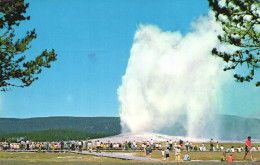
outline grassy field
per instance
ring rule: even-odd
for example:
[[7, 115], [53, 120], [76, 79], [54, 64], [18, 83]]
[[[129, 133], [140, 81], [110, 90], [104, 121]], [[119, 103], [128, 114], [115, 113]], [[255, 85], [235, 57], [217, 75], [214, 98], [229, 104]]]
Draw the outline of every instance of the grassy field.
[[[33, 163], [37, 162], [42, 163], [52, 163], [50, 164], [57, 163], [84, 163], [125, 163], [126, 161], [125, 160], [110, 158], [103, 157], [99, 157], [88, 155], [83, 155], [71, 153], [26, 153], [6, 152], [0, 152], [0, 163], [1, 165], [1, 161], [6, 163], [10, 162], [14, 162], [14, 164], [21, 162], [28, 163]], [[139, 162], [138, 161], [134, 161], [128, 160], [129, 163], [135, 162]]]
[[[222, 152], [189, 152], [190, 158], [193, 160], [220, 160], [222, 155]], [[233, 153], [234, 162], [235, 161], [243, 161], [244, 155], [246, 153], [242, 152], [240, 153]], [[152, 158], [159, 159], [161, 159], [161, 152], [153, 152], [152, 154]], [[253, 158], [256, 160], [260, 161], [260, 152], [252, 152]], [[170, 157], [169, 161], [174, 161], [175, 159], [175, 157], [174, 152], [170, 152]], [[136, 153], [136, 156], [140, 156], [141, 157], [143, 156], [143, 152], [138, 152], [140, 153]], [[184, 155], [188, 152], [182, 152], [181, 155], [181, 159], [183, 159]], [[248, 154], [247, 158], [248, 162], [250, 160], [250, 156]], [[228, 157], [228, 154], [227, 155]]]
[[[144, 164], [157, 163], [155, 162], [146, 162], [131, 160], [123, 160], [114, 158], [98, 157], [89, 155], [85, 155], [70, 153], [28, 153], [4, 152], [0, 152], [0, 164], [42, 164], [46, 165], [51, 164], [104, 164], [131, 164], [135, 163], [140, 164]], [[222, 153], [220, 152], [190, 152], [189, 154], [192, 160], [202, 160], [202, 162], [196, 162], [203, 165], [204, 163], [211, 164], [219, 164], [216, 162], [209, 162], [215, 160], [220, 160]], [[235, 161], [243, 161], [244, 153], [234, 153], [233, 156]], [[174, 152], [170, 152], [170, 158], [168, 162], [166, 161], [160, 162], [164, 164], [167, 163], [172, 163], [176, 162], [174, 156]], [[260, 152], [253, 152], [253, 158], [258, 162], [253, 163], [260, 163]], [[161, 152], [152, 152], [152, 158], [161, 159]], [[136, 156], [143, 157], [143, 152], [134, 152]], [[240, 162], [243, 164], [251, 164], [249, 156], [247, 158], [247, 162]], [[181, 152], [181, 158], [182, 160], [186, 152]], [[194, 164], [195, 162], [186, 162]]]
[[[78, 164], [149, 164], [154, 163], [158, 164], [177, 163], [175, 160], [174, 152], [170, 152], [170, 157], [169, 161], [163, 161], [159, 163], [157, 162], [145, 162], [133, 160], [125, 160], [113, 158], [101, 157], [93, 156], [89, 155], [85, 155], [70, 153], [28, 153], [6, 152], [0, 152], [0, 165], [11, 165], [32, 164], [45, 165], [49, 165], [58, 164], [56, 165], [67, 164], [71, 165]], [[192, 160], [201, 160], [201, 162], [182, 162], [182, 164], [224, 164], [221, 162], [214, 162], [215, 159], [219, 161], [222, 155], [222, 152], [188, 152]], [[247, 162], [234, 162], [234, 164], [260, 164], [260, 152], [252, 152], [254, 160], [257, 162], [250, 162], [250, 158], [248, 154], [247, 158]], [[239, 146], [244, 145], [240, 143], [223, 143], [224, 149], [231, 148], [233, 145], [235, 149]], [[244, 151], [240, 153], [233, 153], [234, 161], [243, 161]], [[157, 152], [153, 151], [152, 154], [152, 158], [157, 159], [161, 159], [161, 151]], [[134, 156], [143, 157], [143, 151], [136, 152], [130, 151], [123, 151], [126, 153], [130, 152], [136, 154]], [[187, 152], [184, 150], [181, 154], [181, 160]], [[202, 143], [193, 143], [193, 146], [200, 146]], [[208, 151], [210, 144], [208, 143], [204, 143]], [[253, 144], [256, 148], [259, 144]], [[219, 146], [222, 144], [220, 142]], [[117, 152], [122, 152], [121, 150]]]

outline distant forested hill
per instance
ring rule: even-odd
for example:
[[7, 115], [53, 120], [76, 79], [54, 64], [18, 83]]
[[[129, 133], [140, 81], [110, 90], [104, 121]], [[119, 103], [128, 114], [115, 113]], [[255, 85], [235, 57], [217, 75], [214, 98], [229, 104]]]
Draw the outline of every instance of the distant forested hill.
[[[99, 138], [116, 135], [118, 133], [93, 133], [80, 130], [71, 129], [67, 128], [69, 129], [54, 129], [44, 130], [26, 133], [9, 133], [0, 135], [0, 141], [10, 141], [15, 142], [18, 140], [16, 139], [25, 140], [32, 140], [37, 142], [50, 141], [59, 141], [63, 140], [67, 141], [72, 140], [84, 140], [88, 138], [89, 139]], [[20, 138], [23, 137], [22, 139]]]
[[[220, 139], [232, 139], [237, 140], [246, 139], [248, 135], [249, 136], [252, 136], [253, 139], [260, 139], [260, 119], [258, 118], [248, 118], [231, 115], [220, 115], [219, 120], [219, 136]], [[256, 116], [254, 117], [258, 117], [260, 116]]]
[[0, 136], [1, 134], [12, 133], [24, 133], [53, 129], [74, 129], [92, 133], [113, 133], [118, 134], [121, 132], [120, 119], [119, 117], [41, 117], [39, 118], [28, 118], [24, 119], [10, 118], [0, 118]]
[[[252, 136], [253, 139], [260, 139], [260, 119], [258, 118], [249, 118], [232, 115], [215, 115], [213, 121], [209, 121], [208, 125], [204, 127], [204, 133], [209, 133], [201, 137], [207, 138], [205, 137], [212, 138], [222, 140], [242, 140], [247, 138], [248, 136]], [[187, 131], [184, 124], [182, 123], [188, 123], [187, 116], [182, 115], [184, 116], [180, 116], [176, 123], [173, 124], [169, 123], [168, 127], [166, 127], [159, 131], [159, 133], [177, 136], [187, 136]], [[260, 116], [256, 116], [254, 117], [258, 117]]]
[[[84, 137], [89, 136], [85, 134], [90, 134], [97, 137], [100, 137], [117, 134], [121, 133], [120, 118], [118, 117], [43, 117], [39, 118], [30, 118], [26, 119], [8, 118], [0, 118], [0, 136], [8, 133], [34, 133], [32, 134], [22, 135], [20, 134], [18, 135], [30, 137], [37, 137], [39, 133], [41, 136], [43, 132], [35, 132], [45, 130], [54, 136], [46, 137], [46, 139], [51, 138], [55, 138], [54, 133], [58, 131], [62, 131], [69, 139], [71, 135], [76, 138], [74, 135], [80, 135], [80, 137]], [[244, 139], [249, 135], [253, 137], [253, 139], [260, 139], [260, 119], [256, 118], [248, 118], [230, 115], [216, 115], [215, 120], [209, 123], [208, 127], [204, 128], [210, 132], [216, 132], [215, 137], [210, 134], [206, 135], [210, 138], [213, 138], [221, 140], [239, 140]], [[181, 123], [187, 123], [187, 117], [182, 115], [176, 123], [169, 123], [169, 126], [155, 133], [160, 133], [169, 135], [180, 136], [187, 136], [185, 127]], [[9, 134], [8, 137], [12, 137], [14, 136]], [[212, 123], [214, 127], [212, 131]]]

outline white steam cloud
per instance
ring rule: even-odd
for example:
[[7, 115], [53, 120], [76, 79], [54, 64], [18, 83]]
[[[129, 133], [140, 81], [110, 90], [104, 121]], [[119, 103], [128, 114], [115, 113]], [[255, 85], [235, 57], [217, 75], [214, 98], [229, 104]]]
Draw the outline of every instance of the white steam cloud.
[[[211, 55], [211, 51], [213, 47], [220, 47], [216, 37], [221, 30], [220, 26], [215, 21], [211, 12], [208, 16], [202, 16], [191, 24], [191, 31], [184, 36], [179, 32], [163, 32], [158, 27], [151, 25], [141, 25], [135, 33], [133, 45], [131, 49], [131, 53], [126, 72], [122, 79], [122, 84], [118, 89], [118, 94], [120, 105], [120, 115], [123, 132], [130, 132], [134, 133], [141, 132], [158, 132], [170, 126], [180, 126], [185, 129], [186, 136], [193, 137], [203, 137], [211, 135], [216, 131], [211, 129], [215, 127], [212, 121], [214, 117], [214, 113], [218, 111], [217, 106], [219, 91], [224, 80], [227, 76], [232, 77], [222, 71], [223, 63], [220, 59]], [[170, 130], [169, 134], [175, 134], [174, 130]]]

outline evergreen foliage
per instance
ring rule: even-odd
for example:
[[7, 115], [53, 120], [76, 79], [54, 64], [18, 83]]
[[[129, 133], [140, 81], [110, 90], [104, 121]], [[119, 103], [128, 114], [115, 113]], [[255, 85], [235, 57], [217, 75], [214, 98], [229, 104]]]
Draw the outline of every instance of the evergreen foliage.
[[[259, 53], [260, 49], [260, 0], [225, 0], [225, 3], [222, 5], [223, 1], [215, 0], [209, 0], [209, 5], [215, 13], [216, 20], [221, 23], [223, 28], [224, 34], [217, 36], [220, 42], [229, 44], [238, 47], [240, 49], [232, 53], [221, 51], [216, 48], [212, 49], [212, 54], [222, 58], [228, 65], [224, 69], [224, 71], [235, 69], [237, 70], [237, 66], [240, 65], [246, 64], [249, 69], [249, 71], [246, 75], [234, 74], [234, 78], [239, 82], [243, 82], [246, 81], [250, 82], [253, 78], [256, 70], [260, 68], [259, 61], [260, 63], [260, 57]], [[260, 86], [260, 81], [256, 81], [256, 86]]]
[[0, 118], [0, 135], [2, 134], [13, 133], [22, 133], [38, 131], [42, 130], [57, 129], [75, 129], [93, 133], [121, 133], [120, 118], [118, 117], [41, 117], [39, 118], [29, 118], [25, 119], [9, 118]]
[[9, 89], [9, 87], [27, 87], [31, 85], [34, 81], [38, 79], [37, 75], [41, 73], [43, 67], [47, 68], [51, 67], [50, 63], [56, 60], [57, 55], [54, 50], [50, 51], [45, 50], [33, 60], [26, 60], [27, 55], [23, 54], [31, 47], [30, 42], [37, 37], [35, 30], [27, 31], [25, 37], [21, 38], [17, 38], [15, 30], [19, 26], [22, 21], [30, 20], [30, 16], [25, 16], [26, 10], [29, 6], [29, 3], [24, 3], [24, 0], [13, 0], [11, 1], [4, 1], [0, 2], [0, 91], [5, 91]]
[[80, 130], [72, 129], [48, 129], [50, 130], [45, 130], [32, 132], [28, 133], [12, 133], [0, 135], [0, 141], [7, 141], [16, 142], [20, 137], [24, 137], [25, 139], [23, 140], [31, 140], [35, 142], [40, 142], [49, 141], [49, 142], [53, 141], [57, 142], [58, 141], [65, 140], [63, 141], [76, 140], [84, 140], [88, 138], [89, 139], [99, 138], [111, 136], [116, 135], [116, 133], [93, 133]]

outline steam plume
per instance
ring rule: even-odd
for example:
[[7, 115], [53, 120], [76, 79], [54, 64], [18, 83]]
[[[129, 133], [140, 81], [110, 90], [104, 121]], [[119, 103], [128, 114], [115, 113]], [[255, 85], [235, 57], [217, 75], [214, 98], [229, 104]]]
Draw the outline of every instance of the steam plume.
[[[214, 134], [212, 123], [211, 119], [218, 110], [217, 104], [219, 93], [222, 83], [228, 75], [224, 75], [221, 64], [223, 64], [219, 58], [214, 57], [210, 54], [213, 47], [223, 47], [222, 49], [226, 49], [218, 43], [216, 36], [221, 30], [220, 26], [214, 21], [213, 14], [210, 13], [209, 16], [202, 16], [196, 20], [191, 25], [191, 31], [184, 36], [179, 31], [175, 32], [164, 32], [154, 25], [140, 25], [139, 29], [135, 33], [133, 46], [132, 46], [126, 72], [122, 79], [122, 84], [118, 89], [118, 94], [120, 105], [120, 115], [123, 132], [130, 132], [134, 133], [141, 132], [159, 132], [170, 125], [178, 125], [185, 129], [185, 136], [194, 137], [208, 136]], [[168, 134], [175, 134], [173, 131]]]

